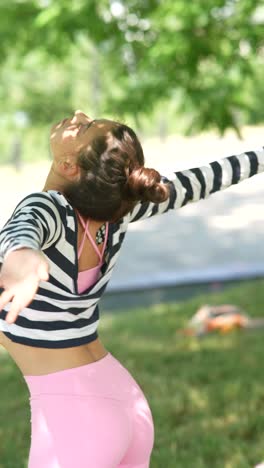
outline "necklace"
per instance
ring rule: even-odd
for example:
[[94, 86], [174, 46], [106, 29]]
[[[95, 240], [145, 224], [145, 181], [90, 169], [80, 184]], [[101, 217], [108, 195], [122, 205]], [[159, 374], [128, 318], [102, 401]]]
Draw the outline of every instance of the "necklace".
[[99, 245], [104, 242], [106, 231], [106, 227], [105, 223], [97, 230], [96, 235], [96, 244]]

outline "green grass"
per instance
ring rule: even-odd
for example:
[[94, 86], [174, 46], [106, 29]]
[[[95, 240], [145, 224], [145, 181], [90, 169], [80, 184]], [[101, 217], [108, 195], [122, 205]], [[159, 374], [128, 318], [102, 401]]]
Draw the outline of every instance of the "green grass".
[[[155, 445], [150, 468], [252, 468], [264, 458], [264, 393], [263, 352], [264, 331], [236, 331], [224, 335], [214, 334], [201, 339], [184, 337], [179, 331], [186, 326], [187, 321], [202, 304], [234, 303], [242, 307], [253, 317], [264, 316], [264, 280], [246, 282], [241, 286], [226, 290], [222, 293], [198, 297], [191, 301], [174, 304], [158, 305], [145, 309], [134, 309], [117, 315], [103, 314], [99, 331], [102, 340], [109, 351], [123, 363], [137, 380], [149, 401], [155, 424]], [[0, 410], [0, 468], [26, 468], [30, 439], [30, 412], [28, 402], [28, 393], [22, 376], [7, 353], [0, 353], [0, 376], [1, 399]]]

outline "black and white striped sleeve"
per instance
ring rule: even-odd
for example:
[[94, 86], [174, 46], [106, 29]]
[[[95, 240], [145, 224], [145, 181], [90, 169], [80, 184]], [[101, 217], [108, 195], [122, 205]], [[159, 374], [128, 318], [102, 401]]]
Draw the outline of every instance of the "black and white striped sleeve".
[[10, 218], [0, 232], [0, 261], [3, 261], [6, 255], [12, 251], [22, 248], [31, 248], [35, 250], [44, 250], [57, 242], [61, 235], [62, 229], [62, 223], [59, 211], [50, 194], [45, 192], [38, 192], [30, 194], [26, 197], [18, 204]]
[[171, 209], [177, 209], [191, 202], [195, 202], [208, 197], [215, 192], [225, 189], [264, 171], [264, 149], [257, 151], [250, 151], [237, 155], [227, 157], [200, 167], [182, 171], [174, 172], [162, 177], [162, 182], [169, 184], [170, 190], [170, 194], [169, 199], [162, 203], [158, 204], [147, 202], [138, 203], [132, 211], [128, 214], [129, 222], [140, 220], [164, 213]]

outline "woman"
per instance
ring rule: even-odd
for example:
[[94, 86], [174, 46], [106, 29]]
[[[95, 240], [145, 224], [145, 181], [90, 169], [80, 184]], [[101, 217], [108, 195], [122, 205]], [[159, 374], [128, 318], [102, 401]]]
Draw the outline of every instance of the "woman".
[[139, 386], [125, 368], [107, 351], [97, 335], [99, 315], [97, 304], [107, 285], [118, 257], [129, 223], [178, 208], [189, 202], [201, 199], [264, 170], [264, 151], [250, 152], [226, 158], [203, 167], [171, 174], [169, 178], [161, 177], [157, 171], [145, 168], [142, 148], [134, 132], [122, 124], [105, 119], [94, 120], [77, 110], [72, 118], [65, 119], [52, 127], [50, 140], [53, 160], [43, 191], [31, 194], [21, 201], [0, 233], [1, 285], [3, 289], [0, 299], [0, 340], [22, 372], [30, 392], [32, 434], [28, 468], [149, 468], [154, 436], [153, 421], [148, 404]]

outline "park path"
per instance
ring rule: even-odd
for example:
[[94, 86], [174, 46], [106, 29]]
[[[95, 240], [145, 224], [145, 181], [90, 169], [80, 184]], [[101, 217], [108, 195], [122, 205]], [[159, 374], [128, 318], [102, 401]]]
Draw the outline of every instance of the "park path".
[[[264, 175], [260, 174], [227, 190], [215, 194], [208, 198], [175, 211], [131, 224], [117, 265], [108, 289], [110, 291], [133, 288], [216, 280], [247, 276], [264, 275], [264, 250], [263, 246], [264, 236]], [[195, 167], [212, 160], [251, 149], [257, 149], [264, 144], [264, 136], [263, 127], [255, 130], [245, 131], [245, 141], [239, 141], [232, 135], [220, 140], [214, 135], [196, 137], [187, 139], [180, 137], [171, 139], [162, 144], [157, 140], [148, 141], [144, 145], [147, 165], [160, 169], [161, 173], [169, 168], [176, 170]], [[1, 227], [21, 197], [33, 191], [42, 189], [49, 165], [47, 161], [37, 165], [26, 165], [21, 174], [16, 174], [9, 168], [0, 168], [1, 176], [0, 194], [1, 198], [0, 225]]]

